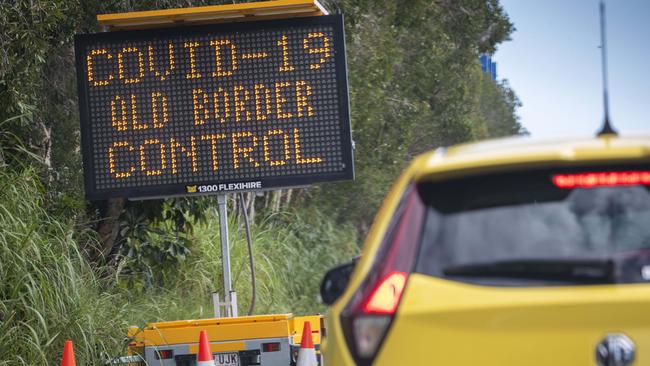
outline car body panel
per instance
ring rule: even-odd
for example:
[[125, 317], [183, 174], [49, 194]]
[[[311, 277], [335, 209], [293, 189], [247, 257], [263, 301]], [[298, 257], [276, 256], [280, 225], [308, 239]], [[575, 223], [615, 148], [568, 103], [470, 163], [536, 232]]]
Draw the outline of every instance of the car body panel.
[[[362, 248], [362, 254], [350, 279], [348, 288], [331, 308], [326, 319], [329, 336], [323, 343], [325, 358], [330, 365], [355, 365], [344, 338], [340, 321], [340, 314], [371, 268], [374, 258], [404, 192], [410, 182], [442, 180], [452, 178], [545, 167], [594, 166], [605, 164], [634, 164], [650, 162], [650, 137], [621, 137], [613, 135], [605, 135], [601, 137], [558, 141], [539, 141], [526, 137], [520, 137], [460, 145], [446, 149], [440, 148], [416, 157], [395, 182], [387, 195], [376, 216]], [[650, 325], [638, 322], [645, 312], [643, 308], [649, 309], [646, 292], [650, 293], [650, 284], [583, 287], [520, 289], [516, 296], [522, 302], [529, 296], [529, 301], [543, 301], [534, 308], [541, 320], [553, 324], [554, 320], [548, 318], [567, 311], [568, 307], [559, 305], [564, 297], [572, 293], [571, 298], [587, 296], [581, 304], [599, 309], [590, 317], [581, 319], [592, 328], [584, 333], [569, 332], [565, 335], [553, 333], [556, 337], [568, 339], [556, 344], [576, 345], [581, 342], [588, 342], [591, 348], [588, 354], [574, 364], [583, 364], [588, 356], [590, 364], [594, 364], [594, 349], [599, 337], [603, 338], [608, 331], [615, 332], [617, 323], [621, 318], [598, 313], [608, 309], [622, 309], [639, 323], [637, 328], [631, 327], [630, 331], [635, 341], [650, 344]], [[388, 347], [398, 349], [403, 346], [399, 340], [393, 345], [393, 332], [402, 332], [400, 322], [402, 314], [408, 314], [420, 299], [411, 299], [413, 286], [423, 286], [422, 292], [437, 295], [447, 287], [434, 285], [434, 290], [424, 288], [419, 275], [411, 275], [396, 319], [387, 336]], [[486, 286], [473, 295], [480, 295], [473, 304], [476, 309], [471, 318], [478, 322], [480, 314], [489, 315], [489, 305], [503, 296], [513, 290]], [[517, 340], [520, 348], [523, 336], [529, 344], [541, 342], [537, 347], [544, 348], [542, 341], [552, 335], [531, 327], [528, 331], [524, 327], [516, 332], [511, 332], [511, 337], [500, 338], [499, 347], [510, 347], [500, 342]], [[413, 326], [413, 336], [423, 340], [429, 337], [431, 330], [424, 322]], [[403, 359], [391, 358], [382, 349], [375, 364], [408, 364]], [[598, 299], [608, 299], [622, 295], [618, 307], [596, 306]], [[467, 334], [484, 337], [490, 334], [480, 327], [473, 330], [467, 330]], [[459, 340], [451, 332], [450, 338], [460, 342], [459, 349], [469, 350], [468, 341]], [[432, 300], [423, 300], [422, 306], [443, 310]], [[479, 362], [460, 362], [456, 359], [440, 358], [455, 364], [475, 364]], [[444, 302], [449, 307], [459, 307], [458, 303]], [[581, 314], [576, 307], [567, 314]], [[428, 353], [433, 352], [433, 341], [431, 347], [424, 347]], [[498, 324], [492, 324], [494, 331], [499, 332]], [[485, 360], [481, 359], [480, 364], [495, 364]], [[461, 288], [472, 285], [458, 283]], [[649, 361], [642, 354], [638, 359]], [[507, 364], [502, 357], [500, 364]], [[610, 320], [598, 320], [599, 316]], [[564, 296], [555, 295], [557, 290]], [[524, 353], [530, 357], [535, 353]], [[516, 358], [519, 363], [523, 362], [521, 358]], [[426, 277], [435, 282], [436, 278]], [[479, 313], [480, 307], [486, 307]]]
[[419, 160], [415, 170], [414, 180], [437, 180], [452, 177], [464, 176], [487, 172], [501, 172], [538, 167], [604, 164], [620, 161], [624, 161], [650, 159], [650, 137], [644, 138], [624, 138], [612, 136], [579, 140], [553, 141], [539, 141], [524, 137], [488, 141], [479, 143], [462, 145], [446, 149], [444, 153], [426, 153], [427, 158]]
[[609, 333], [623, 333], [630, 337], [637, 345], [637, 365], [650, 365], [650, 316], [644, 316], [650, 309], [650, 287], [644, 284], [619, 286], [611, 285], [560, 287], [537, 287], [503, 288], [473, 285], [416, 274], [411, 275], [400, 307], [380, 353], [375, 361], [375, 365], [416, 364], [427, 359], [431, 364], [454, 365], [552, 365], [581, 366], [594, 365], [596, 345]]

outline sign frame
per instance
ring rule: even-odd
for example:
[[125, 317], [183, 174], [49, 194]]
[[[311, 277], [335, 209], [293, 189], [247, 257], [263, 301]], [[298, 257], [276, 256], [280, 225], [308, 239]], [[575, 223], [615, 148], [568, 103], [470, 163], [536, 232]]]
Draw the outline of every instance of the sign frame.
[[[84, 176], [85, 195], [88, 200], [100, 200], [121, 197], [132, 199], [146, 199], [213, 194], [220, 194], [241, 191], [276, 189], [305, 186], [315, 183], [348, 180], [354, 180], [354, 147], [351, 131], [348, 86], [348, 76], [345, 38], [342, 14], [322, 16], [220, 24], [198, 25], [170, 28], [120, 31], [75, 35], [75, 57], [79, 103], [81, 142]], [[256, 177], [237, 179], [153, 185], [142, 187], [95, 189], [95, 168], [93, 160], [91, 115], [90, 117], [87, 72], [84, 61], [86, 45], [99, 41], [111, 42], [137, 40], [158, 37], [185, 35], [198, 35], [210, 32], [227, 32], [252, 31], [295, 26], [312, 26], [314, 25], [333, 25], [333, 50], [337, 56], [334, 58], [338, 91], [339, 125], [340, 131], [342, 160], [345, 165], [341, 171], [332, 173], [313, 173], [275, 177]], [[186, 187], [192, 185], [203, 186], [226, 185], [226, 189], [207, 192], [188, 193]], [[255, 189], [238, 189], [237, 185], [243, 183], [254, 183]]]

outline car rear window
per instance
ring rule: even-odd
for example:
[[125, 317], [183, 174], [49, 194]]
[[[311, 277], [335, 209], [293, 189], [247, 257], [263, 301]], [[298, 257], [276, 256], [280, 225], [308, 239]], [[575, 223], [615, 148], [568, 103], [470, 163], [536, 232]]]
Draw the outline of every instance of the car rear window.
[[643, 282], [650, 280], [650, 193], [647, 186], [650, 181], [650, 166], [616, 166], [541, 170], [477, 176], [440, 182], [426, 182], [418, 184], [418, 191], [428, 207], [415, 271], [423, 274], [479, 284], [519, 286]]

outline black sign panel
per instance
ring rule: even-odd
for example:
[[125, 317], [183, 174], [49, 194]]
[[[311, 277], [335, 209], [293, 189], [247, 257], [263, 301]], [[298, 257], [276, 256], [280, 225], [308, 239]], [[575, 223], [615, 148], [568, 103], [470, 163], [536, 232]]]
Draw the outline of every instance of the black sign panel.
[[303, 185], [316, 182], [353, 179], [353, 161], [350, 131], [344, 40], [341, 15], [288, 20], [152, 30], [102, 33], [76, 36], [75, 41], [86, 193], [89, 200], [116, 197], [159, 197]]

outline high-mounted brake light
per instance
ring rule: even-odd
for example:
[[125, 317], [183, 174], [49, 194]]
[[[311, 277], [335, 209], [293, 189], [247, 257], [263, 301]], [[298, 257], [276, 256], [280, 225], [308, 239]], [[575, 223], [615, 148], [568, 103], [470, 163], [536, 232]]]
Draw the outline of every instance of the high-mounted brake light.
[[553, 183], [556, 187], [564, 189], [583, 188], [608, 187], [621, 186], [644, 185], [650, 185], [650, 171], [610, 171], [608, 172], [589, 172], [583, 173], [561, 174], [553, 175], [552, 179]]

